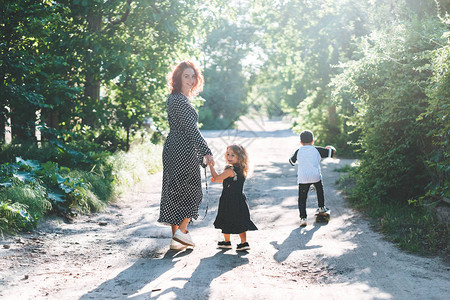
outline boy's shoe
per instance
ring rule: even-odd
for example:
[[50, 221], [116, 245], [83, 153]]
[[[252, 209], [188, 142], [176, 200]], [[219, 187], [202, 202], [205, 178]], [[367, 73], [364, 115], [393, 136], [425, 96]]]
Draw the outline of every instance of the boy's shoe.
[[317, 215], [319, 213], [326, 213], [330, 210], [324, 206], [325, 207], [319, 207], [316, 211]]
[[243, 251], [250, 250], [250, 246], [249, 246], [248, 242], [243, 242], [245, 243], [241, 243], [237, 245], [236, 251]]
[[170, 248], [170, 250], [180, 251], [185, 249], [187, 246], [180, 243], [173, 239], [171, 239]]
[[300, 226], [302, 227], [307, 226], [307, 219], [305, 218], [301, 218], [300, 222]]
[[182, 233], [179, 228], [175, 233], [173, 237], [174, 240], [184, 245], [194, 247], [195, 245], [195, 243], [193, 242], [191, 237], [188, 232], [186, 233]]
[[218, 248], [227, 249], [231, 249], [232, 247], [232, 246], [230, 241], [219, 241], [218, 244]]

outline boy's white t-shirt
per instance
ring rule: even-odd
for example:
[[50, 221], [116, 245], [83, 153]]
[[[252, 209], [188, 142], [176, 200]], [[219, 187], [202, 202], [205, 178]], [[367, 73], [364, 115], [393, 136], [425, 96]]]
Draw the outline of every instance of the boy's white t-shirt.
[[298, 171], [298, 184], [314, 183], [322, 180], [321, 170], [320, 166], [321, 156], [319, 152], [314, 145], [305, 145], [300, 147], [297, 153]]

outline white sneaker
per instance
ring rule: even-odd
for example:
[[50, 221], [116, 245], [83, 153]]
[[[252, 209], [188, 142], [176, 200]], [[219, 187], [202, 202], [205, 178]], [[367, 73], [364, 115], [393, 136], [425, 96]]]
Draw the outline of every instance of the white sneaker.
[[328, 208], [324, 207], [319, 207], [316, 212], [317, 213], [326, 213], [330, 210]]
[[307, 226], [307, 219], [305, 218], [301, 218], [300, 225], [302, 227]]
[[174, 250], [179, 251], [184, 250], [187, 246], [182, 244], [178, 242], [172, 238], [171, 241], [170, 246], [170, 250]]
[[178, 229], [175, 233], [173, 237], [174, 240], [184, 245], [194, 247], [195, 245], [190, 236], [188, 232], [187, 233], [183, 233]]

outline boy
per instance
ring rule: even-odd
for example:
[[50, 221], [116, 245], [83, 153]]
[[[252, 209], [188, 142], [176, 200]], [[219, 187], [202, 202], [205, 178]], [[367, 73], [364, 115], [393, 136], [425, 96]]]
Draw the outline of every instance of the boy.
[[308, 130], [303, 130], [300, 135], [300, 141], [302, 146], [296, 151], [289, 161], [292, 166], [298, 161], [298, 180], [299, 188], [298, 205], [300, 213], [300, 220], [301, 218], [300, 226], [306, 226], [307, 215], [306, 212], [306, 205], [307, 195], [311, 184], [313, 184], [317, 193], [318, 203], [319, 208], [317, 209], [317, 213], [325, 213], [329, 210], [325, 206], [324, 194], [322, 182], [322, 178], [320, 166], [320, 159], [326, 157], [334, 157], [336, 151], [333, 146], [321, 147], [317, 147], [313, 146], [314, 142], [314, 137], [312, 132]]

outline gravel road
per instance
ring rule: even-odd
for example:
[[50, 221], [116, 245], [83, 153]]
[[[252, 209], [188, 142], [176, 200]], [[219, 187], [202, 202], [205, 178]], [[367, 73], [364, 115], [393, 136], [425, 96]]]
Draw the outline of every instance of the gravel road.
[[[215, 247], [222, 234], [212, 226], [216, 213], [221, 185], [208, 183], [208, 201], [203, 202], [200, 211], [201, 217], [190, 226], [191, 234], [197, 245], [195, 249], [179, 252], [169, 251], [170, 229], [157, 223], [161, 185], [161, 173], [150, 176], [101, 213], [79, 217], [71, 224], [55, 218], [42, 223], [35, 232], [0, 239], [0, 299], [284, 299], [432, 299], [447, 299], [450, 294], [450, 266], [438, 258], [424, 258], [402, 252], [371, 229], [368, 221], [348, 206], [335, 183], [341, 174], [333, 170], [354, 162], [347, 159], [326, 159], [322, 161], [322, 167], [326, 204], [331, 209], [332, 217], [328, 224], [315, 224], [313, 215], [317, 205], [316, 193], [310, 193], [307, 206], [308, 225], [300, 229], [297, 204], [296, 170], [288, 164], [288, 159], [299, 145], [299, 138], [290, 131], [287, 122], [259, 119], [243, 119], [239, 125], [239, 130], [211, 131], [203, 132], [214, 153], [218, 169], [223, 168], [225, 144], [240, 143], [247, 147], [254, 166], [253, 174], [246, 182], [245, 191], [248, 198], [252, 217], [259, 230], [246, 234], [251, 247], [250, 252], [238, 253], [233, 249], [223, 251]], [[238, 242], [238, 236], [232, 236], [233, 248]], [[210, 208], [204, 218], [207, 202]]]

